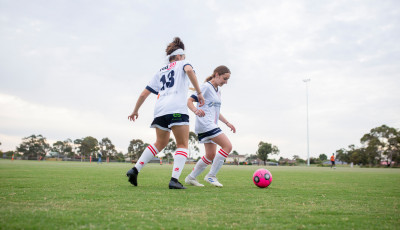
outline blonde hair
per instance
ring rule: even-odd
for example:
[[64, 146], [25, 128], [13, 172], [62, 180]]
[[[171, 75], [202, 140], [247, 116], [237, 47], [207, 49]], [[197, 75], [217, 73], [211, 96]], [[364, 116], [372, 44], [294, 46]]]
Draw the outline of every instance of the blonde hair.
[[228, 67], [224, 66], [225, 65], [221, 65], [214, 69], [214, 70], [212, 75], [206, 78], [205, 82], [209, 81], [213, 79], [215, 76], [217, 72], [219, 74], [217, 75], [222, 75], [226, 73], [231, 73]]

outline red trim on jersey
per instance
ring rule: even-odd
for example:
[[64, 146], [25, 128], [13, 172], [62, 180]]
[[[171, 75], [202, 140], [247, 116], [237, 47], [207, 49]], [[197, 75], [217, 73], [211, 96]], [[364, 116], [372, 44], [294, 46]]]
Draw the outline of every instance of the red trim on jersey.
[[187, 159], [187, 153], [182, 151], [178, 151], [174, 154], [177, 155], [181, 155], [186, 157]]
[[229, 154], [227, 153], [222, 149], [221, 150], [220, 148], [219, 153], [226, 158]]
[[211, 164], [210, 160], [209, 162], [204, 156], [200, 159], [204, 160], [202, 161], [208, 165]]
[[152, 153], [155, 157], [157, 154], [157, 153], [154, 148], [150, 145], [149, 144], [148, 148]]

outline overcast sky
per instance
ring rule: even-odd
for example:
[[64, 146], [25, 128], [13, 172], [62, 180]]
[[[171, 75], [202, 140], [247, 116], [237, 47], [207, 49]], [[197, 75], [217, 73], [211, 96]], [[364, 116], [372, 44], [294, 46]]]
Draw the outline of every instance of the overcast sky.
[[[371, 129], [385, 124], [400, 129], [400, 0], [355, 1], [342, 0], [328, 1], [267, 1], [263, 0], [247, 1], [166, 1], [158, 0], [62, 1], [0, 0], [0, 133], [1, 151], [14, 150], [26, 136], [41, 134], [51, 142], [92, 136], [100, 140], [105, 137], [110, 138], [117, 148], [125, 153], [131, 139], [141, 139], [148, 143], [155, 143], [155, 130], [148, 128], [153, 118], [153, 109], [156, 97], [151, 95], [141, 108], [137, 122], [129, 122], [127, 117], [132, 111], [138, 96], [158, 69], [165, 64], [165, 47], [176, 35], [182, 39], [186, 48], [186, 59], [191, 62], [201, 83], [219, 65], [227, 65], [232, 73], [229, 83], [222, 87], [222, 102], [221, 113], [238, 129], [235, 135], [221, 123], [221, 127], [233, 144], [233, 149], [242, 154], [254, 154], [260, 141], [272, 143], [280, 149], [279, 157], [307, 156], [306, 84], [302, 81], [309, 78], [309, 126], [310, 156], [318, 157], [320, 153], [330, 154], [351, 144], [360, 145], [360, 138]], [[191, 114], [191, 130], [194, 131], [194, 118]]]

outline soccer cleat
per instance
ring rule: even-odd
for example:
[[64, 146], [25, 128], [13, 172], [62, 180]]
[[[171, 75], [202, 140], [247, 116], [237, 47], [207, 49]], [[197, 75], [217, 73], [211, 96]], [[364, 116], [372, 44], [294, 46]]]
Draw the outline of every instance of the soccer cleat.
[[224, 186], [220, 183], [219, 183], [218, 179], [214, 176], [210, 176], [206, 175], [206, 178], [205, 176], [204, 180], [213, 185], [217, 187], [222, 187]]
[[185, 179], [185, 183], [191, 185], [199, 187], [204, 187], [204, 185], [199, 183], [195, 178], [192, 178], [189, 174]]
[[180, 182], [176, 180], [177, 181], [171, 180], [169, 183], [169, 189], [185, 189], [187, 188], [183, 186]]
[[132, 184], [132, 185], [137, 186], [137, 180], [138, 172], [136, 168], [134, 167], [131, 169], [126, 173], [127, 177], [129, 177], [128, 181]]

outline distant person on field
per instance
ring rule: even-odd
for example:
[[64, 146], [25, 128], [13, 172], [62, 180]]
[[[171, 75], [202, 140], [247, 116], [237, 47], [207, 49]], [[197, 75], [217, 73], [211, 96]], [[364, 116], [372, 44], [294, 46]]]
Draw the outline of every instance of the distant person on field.
[[336, 168], [335, 165], [335, 157], [333, 153], [330, 159], [331, 163], [331, 169], [332, 167]]
[[97, 158], [98, 156], [98, 162], [96, 163], [101, 164], [102, 162], [102, 158], [101, 160], [102, 155], [99, 151]]
[[[232, 149], [232, 144], [228, 138], [218, 126], [218, 120], [222, 121], [225, 124], [235, 133], [236, 131], [235, 127], [220, 113], [221, 101], [221, 91], [220, 87], [228, 83], [231, 73], [229, 69], [225, 66], [221, 65], [214, 70], [212, 75], [207, 78], [205, 82], [201, 87], [201, 91], [205, 99], [205, 105], [200, 108], [199, 105], [194, 106], [194, 102], [198, 102], [198, 95], [194, 94], [188, 99], [188, 106], [191, 111], [195, 113], [196, 117], [195, 132], [198, 136], [199, 142], [204, 144], [206, 153], [196, 164], [193, 170], [185, 179], [185, 183], [196, 186], [205, 186], [197, 181], [196, 177], [204, 171], [207, 166], [211, 164], [210, 172], [205, 176], [204, 180], [213, 185], [219, 187], [223, 186], [217, 179], [216, 175], [224, 163], [225, 160], [231, 151]], [[217, 144], [221, 147], [217, 153]]]

